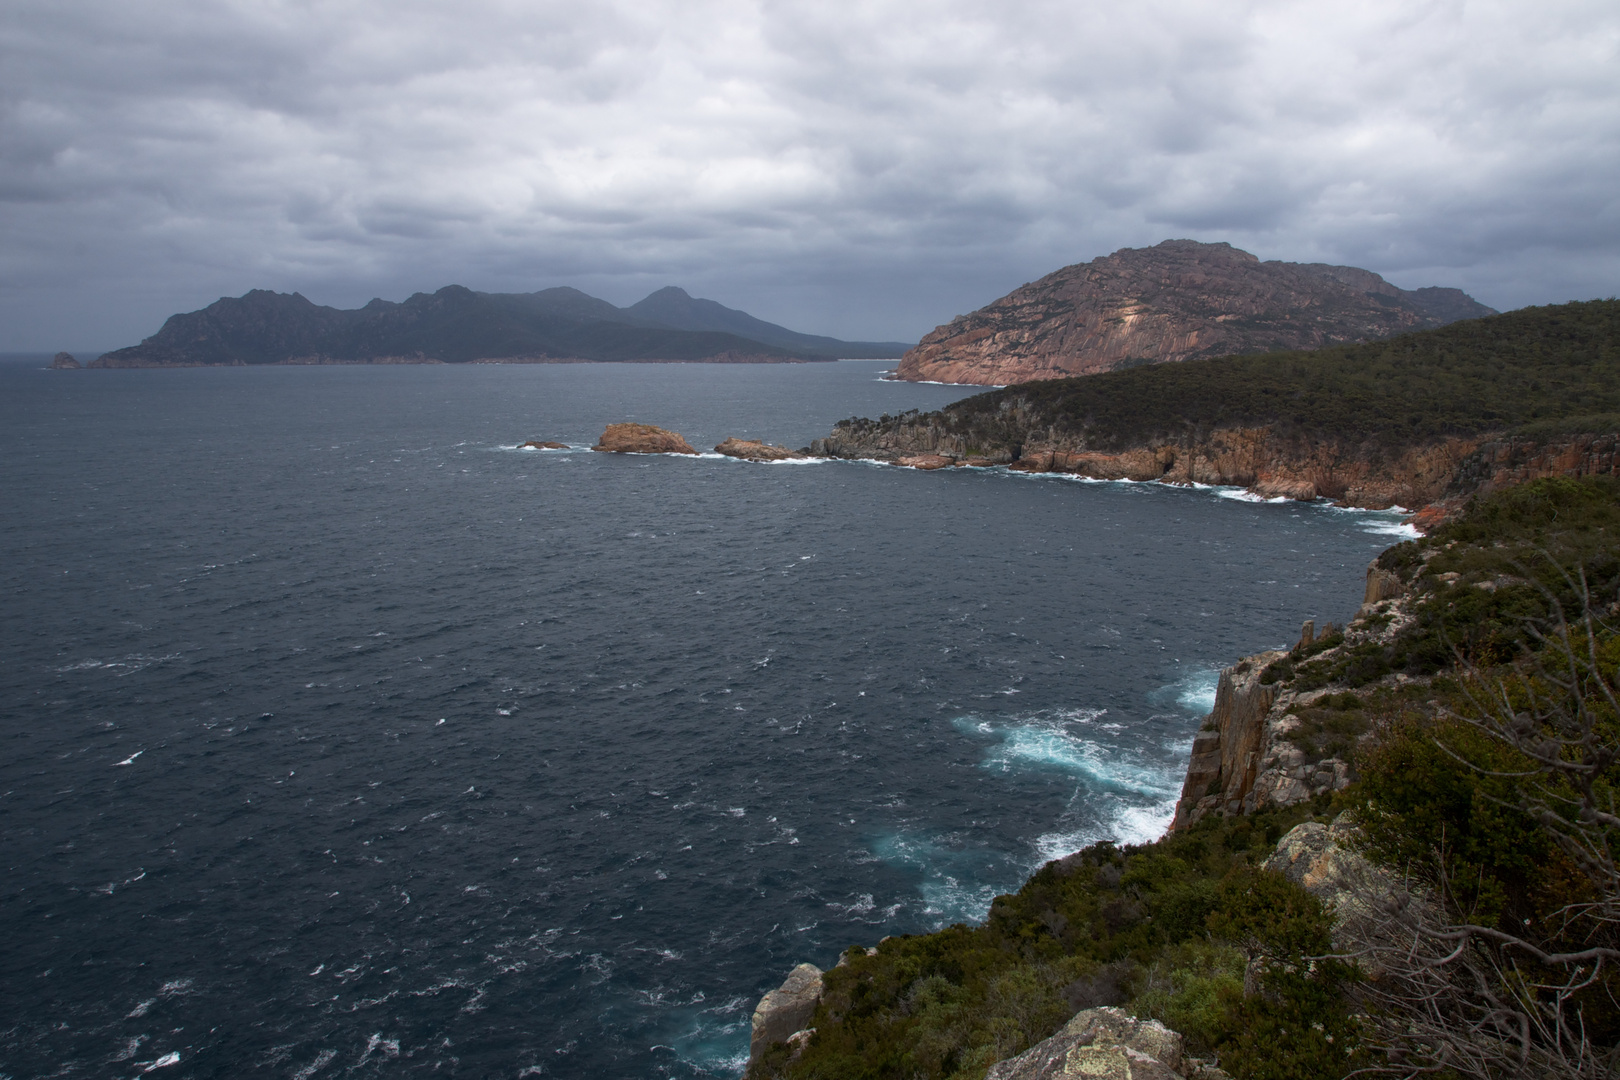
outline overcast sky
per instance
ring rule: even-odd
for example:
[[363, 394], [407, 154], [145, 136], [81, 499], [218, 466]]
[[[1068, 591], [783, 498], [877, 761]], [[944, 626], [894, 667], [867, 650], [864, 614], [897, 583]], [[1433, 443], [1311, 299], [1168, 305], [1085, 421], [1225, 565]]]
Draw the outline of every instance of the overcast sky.
[[489, 291], [528, 291], [566, 283], [624, 305], [667, 283], [803, 331], [906, 341], [1065, 264], [1174, 237], [1229, 241], [1264, 258], [1338, 262], [1375, 269], [1400, 286], [1456, 285], [1498, 308], [1620, 294], [1620, 5], [1611, 0], [1273, 2], [945, 0], [633, 0], [4, 0], [0, 23], [0, 350], [97, 350], [135, 343], [173, 313], [262, 286], [345, 307], [456, 283]]

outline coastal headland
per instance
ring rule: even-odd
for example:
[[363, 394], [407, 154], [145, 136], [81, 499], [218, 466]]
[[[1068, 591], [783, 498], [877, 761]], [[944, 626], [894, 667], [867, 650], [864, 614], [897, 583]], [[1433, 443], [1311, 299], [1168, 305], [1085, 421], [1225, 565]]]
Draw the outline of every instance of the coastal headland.
[[1361, 345], [1195, 360], [1012, 386], [963, 400], [937, 412], [844, 420], [809, 449], [818, 456], [885, 461], [926, 467], [1002, 465], [1018, 471], [1064, 473], [1099, 479], [1242, 486], [1266, 498], [1329, 499], [1351, 508], [1419, 508], [1418, 525], [1426, 529], [1458, 510], [1469, 497], [1543, 476], [1607, 475], [1615, 470], [1616, 435], [1620, 432], [1620, 302], [1609, 300], [1524, 309]]

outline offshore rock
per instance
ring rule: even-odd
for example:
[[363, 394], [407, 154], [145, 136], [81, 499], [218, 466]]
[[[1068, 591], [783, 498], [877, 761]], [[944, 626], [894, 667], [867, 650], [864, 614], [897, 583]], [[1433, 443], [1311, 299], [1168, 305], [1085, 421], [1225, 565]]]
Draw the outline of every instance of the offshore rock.
[[600, 452], [655, 454], [668, 453], [696, 455], [697, 451], [679, 434], [651, 425], [635, 423], [608, 424], [598, 443], [590, 449]]
[[1000, 385], [1094, 373], [1140, 365], [1282, 349], [1310, 349], [1372, 340], [1495, 313], [1456, 289], [1402, 290], [1369, 271], [1351, 267], [1267, 261], [1222, 243], [1169, 240], [1148, 249], [1123, 249], [1087, 263], [1065, 267], [929, 334], [903, 358], [896, 372], [900, 379]]
[[729, 437], [714, 447], [715, 451], [726, 456], [758, 462], [768, 462], [801, 459], [806, 455], [790, 450], [785, 447], [756, 440], [743, 440], [733, 437]]
[[823, 989], [822, 970], [811, 964], [803, 963], [795, 967], [781, 986], [763, 996], [753, 1013], [750, 1047], [750, 1062], [756, 1060], [764, 1050], [775, 1043], [788, 1042], [805, 1030], [819, 1003]]
[[994, 1064], [987, 1073], [986, 1080], [1050, 1080], [1076, 1076], [1106, 1078], [1110, 1080], [1178, 1080], [1195, 1076], [1205, 1080], [1224, 1080], [1225, 1074], [1183, 1058], [1183, 1037], [1158, 1022], [1139, 1020], [1114, 1007], [1081, 1010], [1058, 1033], [1017, 1056]]
[[531, 439], [523, 443], [520, 448], [547, 449], [570, 449], [569, 444], [547, 440]]
[[75, 357], [64, 351], [56, 353], [48, 368], [54, 370], [76, 370], [82, 367]]

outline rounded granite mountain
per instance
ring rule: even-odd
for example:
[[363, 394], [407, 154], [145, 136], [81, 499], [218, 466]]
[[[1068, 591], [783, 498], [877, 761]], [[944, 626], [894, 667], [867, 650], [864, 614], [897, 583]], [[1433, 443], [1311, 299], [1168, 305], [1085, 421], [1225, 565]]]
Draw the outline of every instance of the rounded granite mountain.
[[1446, 288], [1400, 289], [1373, 272], [1352, 267], [1267, 261], [1223, 243], [1169, 240], [1150, 248], [1125, 250], [1056, 271], [930, 333], [903, 357], [896, 373], [902, 380], [1004, 385], [1193, 359], [1364, 342], [1496, 313], [1459, 290]]

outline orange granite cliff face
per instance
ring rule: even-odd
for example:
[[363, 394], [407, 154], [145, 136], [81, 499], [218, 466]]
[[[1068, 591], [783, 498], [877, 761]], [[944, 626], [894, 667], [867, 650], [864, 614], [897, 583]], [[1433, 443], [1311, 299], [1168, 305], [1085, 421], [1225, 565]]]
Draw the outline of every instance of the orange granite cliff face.
[[1089, 374], [1146, 364], [1285, 349], [1307, 349], [1372, 340], [1495, 313], [1456, 289], [1403, 290], [1359, 268], [1260, 260], [1227, 244], [1172, 239], [1151, 248], [1122, 250], [1086, 263], [1066, 267], [931, 332], [903, 357], [896, 374], [903, 380], [1000, 385]]
[[1345, 506], [1369, 509], [1408, 508], [1420, 511], [1412, 524], [1425, 532], [1459, 511], [1469, 498], [1542, 477], [1606, 475], [1620, 471], [1620, 434], [1597, 432], [1539, 436], [1490, 434], [1440, 439], [1402, 446], [1334, 438], [1306, 439], [1270, 426], [1218, 428], [1183, 439], [1143, 438], [1138, 445], [1101, 450], [1088, 446], [1083, 433], [1061, 432], [1022, 415], [1017, 403], [992, 418], [959, 420], [941, 413], [841, 422], [826, 438], [815, 440], [810, 449], [817, 456], [877, 460], [906, 465], [925, 458], [939, 466], [1005, 466], [1015, 471], [1065, 473], [1099, 479], [1238, 486], [1264, 498], [1328, 499]]

